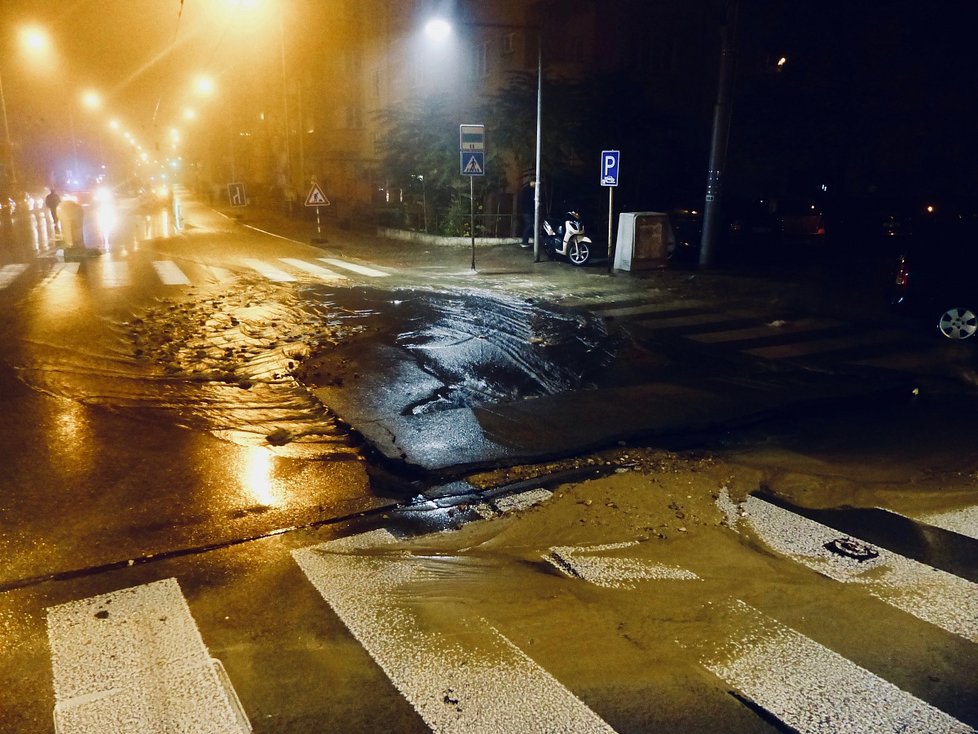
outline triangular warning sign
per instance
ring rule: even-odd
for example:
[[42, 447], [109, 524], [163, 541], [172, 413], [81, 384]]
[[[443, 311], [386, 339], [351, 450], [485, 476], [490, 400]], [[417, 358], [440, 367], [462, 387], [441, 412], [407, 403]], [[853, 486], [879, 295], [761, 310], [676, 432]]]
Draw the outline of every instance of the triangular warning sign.
[[464, 168], [462, 173], [468, 174], [479, 175], [483, 174], [483, 170], [478, 158], [476, 156], [472, 155], [469, 159]]
[[313, 184], [305, 200], [305, 206], [315, 207], [322, 206], [329, 206], [330, 203], [318, 183], [313, 183]]

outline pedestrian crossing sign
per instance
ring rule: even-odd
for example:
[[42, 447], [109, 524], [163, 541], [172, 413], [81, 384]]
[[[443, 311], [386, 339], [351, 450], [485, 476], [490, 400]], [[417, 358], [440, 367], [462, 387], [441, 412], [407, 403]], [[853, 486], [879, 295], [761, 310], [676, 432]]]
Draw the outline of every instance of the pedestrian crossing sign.
[[305, 206], [310, 207], [330, 206], [330, 202], [326, 197], [319, 184], [314, 182], [305, 200]]
[[462, 151], [460, 155], [461, 159], [461, 175], [476, 176], [481, 176], [485, 174], [484, 156], [484, 152], [480, 151]]

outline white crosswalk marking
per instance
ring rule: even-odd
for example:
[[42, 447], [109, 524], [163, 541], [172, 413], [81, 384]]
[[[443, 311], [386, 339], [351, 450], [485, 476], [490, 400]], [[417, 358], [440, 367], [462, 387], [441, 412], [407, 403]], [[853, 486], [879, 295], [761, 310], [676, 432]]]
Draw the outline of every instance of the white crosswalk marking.
[[845, 534], [750, 495], [744, 504], [747, 521], [756, 534], [772, 549], [836, 581], [862, 585], [870, 594], [892, 606], [972, 642], [978, 642], [978, 585], [972, 582], [880, 548], [877, 557], [861, 561], [832, 552], [826, 545], [845, 536]]
[[7, 287], [17, 279], [28, 267], [26, 264], [9, 264], [0, 269], [0, 290], [1, 290]]
[[[619, 318], [688, 309], [697, 308], [704, 305], [702, 301], [688, 300], [678, 301], [650, 303], [630, 306], [592, 309], [594, 312], [602, 316]], [[715, 313], [712, 318], [718, 320]]]
[[228, 283], [234, 280], [235, 276], [233, 272], [223, 267], [212, 265], [206, 265], [205, 268], [219, 283]]
[[172, 578], [48, 608], [47, 613], [55, 692], [55, 723], [58, 734], [120, 734], [179, 731], [189, 734], [244, 734], [252, 729], [219, 663], [211, 659], [176, 580]]
[[719, 323], [753, 317], [757, 315], [750, 312], [736, 310], [711, 313], [701, 313], [643, 320], [639, 322], [643, 328], [653, 330]]
[[550, 553], [544, 559], [564, 574], [607, 588], [634, 588], [637, 581], [661, 580], [665, 579], [691, 581], [700, 579], [696, 574], [686, 569], [643, 559], [598, 555], [638, 545], [638, 541], [588, 546], [557, 546], [550, 549]]
[[823, 330], [839, 326], [841, 322], [824, 319], [803, 319], [796, 322], [785, 323], [773, 322], [754, 327], [728, 330], [689, 335], [689, 339], [703, 343], [725, 343], [750, 340], [760, 338], [804, 333]]
[[328, 269], [310, 262], [294, 258], [279, 258], [282, 262], [301, 271], [314, 276], [323, 280], [346, 280], [347, 276]]
[[769, 359], [784, 359], [811, 355], [825, 352], [856, 348], [866, 345], [874, 345], [906, 340], [905, 334], [897, 331], [887, 331], [858, 334], [842, 337], [812, 340], [803, 342], [746, 349], [743, 352]]
[[973, 729], [821, 645], [738, 600], [726, 610], [725, 621], [729, 626], [729, 633], [719, 649], [704, 651], [700, 664], [800, 734], [973, 734]]
[[978, 506], [972, 506], [961, 509], [924, 515], [916, 518], [922, 522], [978, 540]]
[[[385, 530], [293, 551], [293, 557], [318, 591], [433, 731], [451, 734], [518, 732], [529, 734], [559, 730], [584, 734], [614, 731], [574, 695], [483, 619], [458, 620], [433, 632], [407, 606], [396, 603], [403, 587], [425, 579], [426, 559], [398, 553], [385, 554], [378, 549], [394, 540]], [[357, 553], [358, 546], [371, 549], [369, 553]]]
[[130, 285], [131, 280], [127, 261], [113, 260], [105, 257], [101, 262], [101, 274], [103, 287], [110, 288], [125, 287]]
[[317, 258], [321, 261], [333, 266], [370, 277], [389, 277], [389, 273], [352, 263], [348, 263], [334, 258]]
[[168, 285], [189, 285], [192, 283], [177, 264], [172, 261], [153, 261], [152, 265], [156, 271], [158, 276], [163, 284]]
[[264, 261], [256, 259], [247, 259], [243, 262], [249, 267], [268, 279], [275, 282], [293, 282], [297, 279], [290, 274]]

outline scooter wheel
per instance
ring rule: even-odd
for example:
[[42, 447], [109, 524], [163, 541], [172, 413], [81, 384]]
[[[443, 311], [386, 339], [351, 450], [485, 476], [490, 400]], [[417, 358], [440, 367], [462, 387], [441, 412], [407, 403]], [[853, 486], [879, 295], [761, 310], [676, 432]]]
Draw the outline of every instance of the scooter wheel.
[[590, 255], [590, 249], [587, 243], [578, 241], [571, 243], [568, 253], [568, 258], [571, 263], [576, 266], [583, 266], [589, 261]]

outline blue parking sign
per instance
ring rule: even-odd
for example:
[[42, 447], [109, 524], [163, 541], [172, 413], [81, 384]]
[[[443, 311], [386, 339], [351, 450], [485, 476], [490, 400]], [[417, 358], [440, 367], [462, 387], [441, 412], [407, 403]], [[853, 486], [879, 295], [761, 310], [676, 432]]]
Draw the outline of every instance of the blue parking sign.
[[601, 152], [601, 185], [606, 187], [618, 185], [618, 180], [620, 156], [620, 151], [614, 150], [607, 150]]

